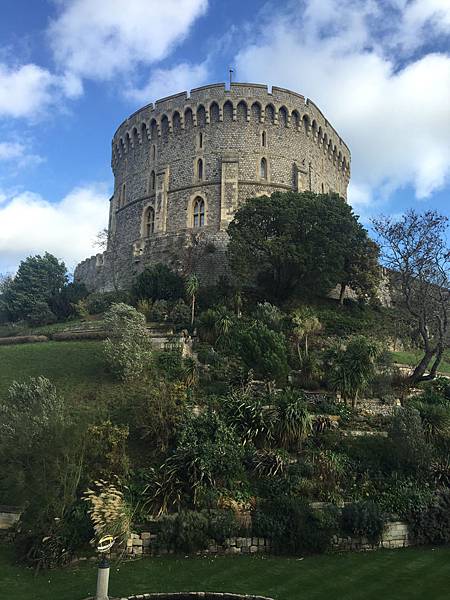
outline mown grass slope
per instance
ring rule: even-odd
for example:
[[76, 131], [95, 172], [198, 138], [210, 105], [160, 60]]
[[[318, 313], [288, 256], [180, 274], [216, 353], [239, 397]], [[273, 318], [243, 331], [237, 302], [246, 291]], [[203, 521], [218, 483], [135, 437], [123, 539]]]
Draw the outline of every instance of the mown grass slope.
[[73, 397], [88, 391], [94, 391], [100, 387], [111, 384], [111, 376], [107, 370], [102, 351], [102, 342], [94, 341], [73, 341], [55, 342], [51, 341], [42, 343], [0, 346], [0, 399], [5, 396], [9, 387], [14, 380], [22, 381], [30, 377], [44, 376], [50, 379], [60, 391], [68, 397]]
[[[147, 559], [115, 565], [111, 568], [110, 593], [114, 598], [149, 592], [188, 591], [215, 591], [265, 595], [278, 600], [382, 600], [447, 600], [450, 587], [450, 548], [431, 549], [422, 548], [368, 553], [351, 553], [340, 555], [324, 555], [304, 558], [256, 557], [170, 557]], [[19, 600], [79, 600], [95, 594], [96, 565], [91, 563], [69, 568], [40, 573], [35, 578], [33, 571], [13, 565], [11, 549], [4, 547], [0, 549], [0, 598]]]

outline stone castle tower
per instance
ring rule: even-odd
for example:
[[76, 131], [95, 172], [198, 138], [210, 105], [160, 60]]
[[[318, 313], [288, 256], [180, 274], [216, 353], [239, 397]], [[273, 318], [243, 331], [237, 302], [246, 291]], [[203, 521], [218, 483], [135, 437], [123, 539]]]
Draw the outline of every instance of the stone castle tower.
[[162, 99], [135, 112], [119, 126], [112, 140], [112, 168], [114, 175], [114, 193], [110, 201], [107, 251], [80, 262], [75, 271], [75, 280], [85, 283], [89, 289], [105, 290], [127, 286], [147, 265], [162, 262], [179, 271], [194, 271], [206, 282], [212, 282], [226, 270], [227, 227], [238, 207], [248, 198], [280, 191], [313, 191], [319, 193], [336, 192], [346, 199], [350, 170], [350, 150], [314, 103], [300, 94], [274, 86], [270, 94], [266, 85], [232, 83], [229, 90], [222, 84], [209, 85]]

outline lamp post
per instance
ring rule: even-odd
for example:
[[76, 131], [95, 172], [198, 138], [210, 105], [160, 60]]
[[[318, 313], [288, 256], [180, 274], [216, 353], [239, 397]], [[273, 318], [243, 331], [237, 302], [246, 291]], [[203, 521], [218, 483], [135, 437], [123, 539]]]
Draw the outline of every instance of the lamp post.
[[107, 555], [114, 543], [114, 537], [109, 535], [100, 539], [97, 547], [100, 557], [98, 568], [96, 598], [96, 600], [109, 600], [108, 592], [110, 568], [110, 563]]

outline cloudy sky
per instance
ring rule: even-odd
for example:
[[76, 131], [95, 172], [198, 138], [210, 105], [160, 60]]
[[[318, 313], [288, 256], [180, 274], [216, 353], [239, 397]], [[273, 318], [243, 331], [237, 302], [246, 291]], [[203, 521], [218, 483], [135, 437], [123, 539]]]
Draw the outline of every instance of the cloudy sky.
[[399, 214], [409, 206], [422, 210], [431, 207], [450, 215], [450, 0], [194, 0], [0, 0], [0, 272], [14, 271], [21, 258], [48, 250], [65, 260], [71, 270], [79, 259], [92, 254], [95, 235], [106, 223], [112, 179], [110, 168], [110, 144], [113, 131], [126, 116], [144, 104], [164, 96], [212, 82], [224, 81], [232, 64], [236, 81], [258, 82], [287, 87], [308, 96], [319, 105], [352, 150], [352, 176], [349, 199], [366, 224], [376, 213]]

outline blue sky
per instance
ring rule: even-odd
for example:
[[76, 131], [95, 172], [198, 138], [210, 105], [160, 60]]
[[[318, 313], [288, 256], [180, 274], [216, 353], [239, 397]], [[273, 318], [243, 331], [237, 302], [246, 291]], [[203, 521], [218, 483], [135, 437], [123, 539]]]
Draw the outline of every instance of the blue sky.
[[449, 215], [450, 181], [450, 0], [164, 0], [1, 0], [0, 41], [0, 272], [14, 271], [21, 258], [47, 250], [64, 259], [71, 270], [79, 260], [95, 252], [92, 245], [96, 232], [106, 225], [111, 188], [110, 153], [111, 136], [120, 122], [140, 106], [161, 97], [208, 83], [226, 80], [229, 65], [235, 68], [235, 79], [291, 88], [311, 98], [319, 105], [352, 150], [352, 179], [348, 198], [365, 223], [378, 213], [399, 214], [410, 206], [420, 210], [434, 208]]

